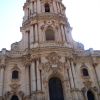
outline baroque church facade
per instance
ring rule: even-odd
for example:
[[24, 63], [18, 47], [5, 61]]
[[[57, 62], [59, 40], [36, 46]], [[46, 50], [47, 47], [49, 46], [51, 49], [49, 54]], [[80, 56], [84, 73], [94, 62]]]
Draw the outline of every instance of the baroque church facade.
[[94, 50], [93, 49], [85, 50], [83, 45], [73, 40], [71, 33], [72, 28], [71, 28], [65, 13], [66, 7], [62, 4], [62, 0], [26, 0], [26, 1], [23, 7], [24, 13], [23, 21], [20, 30], [22, 33], [22, 40], [11, 45], [11, 50], [9, 51], [3, 48], [1, 52], [0, 50], [0, 100], [100, 100], [100, 51]]

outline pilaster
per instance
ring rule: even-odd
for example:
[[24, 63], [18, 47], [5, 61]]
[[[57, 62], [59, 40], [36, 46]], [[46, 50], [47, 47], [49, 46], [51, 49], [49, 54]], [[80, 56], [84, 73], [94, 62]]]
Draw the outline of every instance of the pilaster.
[[4, 85], [4, 73], [5, 65], [0, 65], [0, 97], [4, 96], [3, 95]]
[[35, 63], [36, 62], [32, 61], [31, 66], [31, 93], [35, 92], [36, 90], [36, 76], [35, 67]]
[[37, 13], [40, 13], [41, 11], [41, 4], [40, 0], [37, 0]]
[[33, 48], [34, 39], [34, 35], [32, 34], [34, 34], [33, 31], [33, 25], [31, 25], [30, 30], [30, 48]]
[[38, 24], [36, 22], [35, 27], [35, 42], [38, 43]]
[[61, 24], [61, 29], [63, 40], [63, 42], [67, 41], [65, 39], [65, 34], [63, 24]]
[[57, 6], [55, 1], [53, 0], [53, 4], [54, 12], [57, 13]]
[[41, 91], [41, 87], [40, 76], [39, 64], [39, 60], [36, 61], [37, 74], [37, 91]]

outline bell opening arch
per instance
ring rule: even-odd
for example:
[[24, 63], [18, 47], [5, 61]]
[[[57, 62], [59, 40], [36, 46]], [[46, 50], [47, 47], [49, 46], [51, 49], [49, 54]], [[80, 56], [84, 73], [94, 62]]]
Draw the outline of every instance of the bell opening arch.
[[50, 27], [51, 28], [48, 27], [45, 32], [45, 35], [46, 41], [55, 41], [55, 31]]

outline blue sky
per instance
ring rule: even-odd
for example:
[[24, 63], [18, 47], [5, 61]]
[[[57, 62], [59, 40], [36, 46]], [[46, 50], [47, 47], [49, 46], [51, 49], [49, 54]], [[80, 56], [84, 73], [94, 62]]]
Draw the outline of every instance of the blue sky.
[[[72, 27], [73, 27], [72, 35], [74, 39], [75, 40], [84, 44], [85, 45], [85, 49], [91, 48], [98, 49], [100, 50], [100, 0], [63, 0], [63, 2], [66, 7], [66, 14]], [[0, 3], [0, 51], [3, 48], [7, 48], [9, 51], [10, 47], [10, 46], [13, 42], [20, 41], [21, 39], [20, 27], [22, 23], [23, 13], [23, 9], [22, 7], [25, 1], [26, 0], [1, 0]]]

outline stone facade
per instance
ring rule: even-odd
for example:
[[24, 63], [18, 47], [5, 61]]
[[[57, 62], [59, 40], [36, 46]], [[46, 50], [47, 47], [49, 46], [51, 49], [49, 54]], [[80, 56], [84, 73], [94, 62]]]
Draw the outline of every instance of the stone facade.
[[65, 12], [66, 7], [62, 4], [62, 0], [26, 0], [26, 2], [23, 7], [24, 12], [23, 23], [22, 21], [22, 26], [20, 29], [22, 33], [22, 39], [20, 42], [14, 43], [11, 46], [11, 50], [9, 51], [3, 48], [1, 52], [0, 50], [0, 100], [100, 100], [100, 51], [94, 51], [93, 49], [85, 50], [83, 45], [77, 42], [76, 42], [72, 39], [71, 32], [72, 29], [66, 17]]

